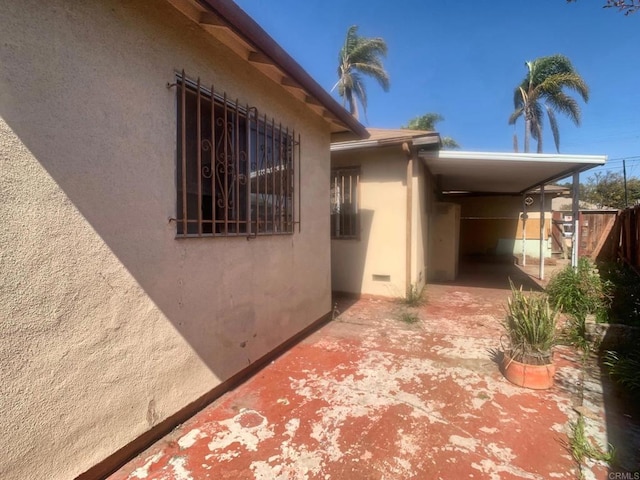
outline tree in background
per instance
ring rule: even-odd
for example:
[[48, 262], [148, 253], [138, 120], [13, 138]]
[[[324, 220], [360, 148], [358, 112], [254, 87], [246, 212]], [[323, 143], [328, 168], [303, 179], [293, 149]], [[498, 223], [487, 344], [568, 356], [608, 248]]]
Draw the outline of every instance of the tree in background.
[[[597, 172], [590, 177], [585, 184], [581, 184], [580, 199], [587, 202], [595, 205], [599, 208], [606, 207], [621, 209], [625, 209], [625, 192], [624, 179], [621, 174], [609, 171], [605, 173]], [[640, 179], [634, 177], [627, 179], [627, 199], [630, 207], [640, 200]]]
[[332, 91], [337, 87], [338, 93], [343, 100], [343, 106], [348, 105], [350, 113], [358, 120], [359, 116], [357, 101], [360, 101], [366, 116], [367, 100], [366, 90], [363, 80], [363, 75], [372, 77], [379, 83], [385, 92], [389, 90], [390, 83], [388, 74], [383, 66], [382, 59], [387, 53], [387, 46], [385, 40], [379, 37], [373, 38], [360, 37], [357, 33], [358, 27], [354, 25], [349, 28], [346, 35], [345, 42], [339, 53], [338, 80]]
[[556, 149], [559, 153], [560, 137], [555, 112], [560, 112], [568, 116], [576, 125], [580, 124], [581, 113], [577, 101], [563, 91], [567, 89], [575, 91], [587, 102], [589, 97], [589, 89], [585, 82], [575, 70], [569, 59], [562, 55], [551, 55], [524, 63], [529, 71], [514, 93], [514, 110], [509, 119], [509, 124], [514, 125], [519, 117], [523, 117], [525, 126], [524, 133], [524, 151], [529, 153], [530, 137], [537, 141], [537, 152], [542, 154], [543, 148], [542, 136], [544, 111], [546, 111], [554, 139]]
[[[603, 8], [617, 8], [620, 12], [624, 12], [625, 15], [628, 15], [640, 10], [640, 0], [607, 0]], [[568, 3], [576, 2], [578, 0], [567, 0], [567, 4]]]
[[[408, 129], [415, 130], [436, 131], [435, 125], [439, 122], [444, 121], [444, 117], [437, 113], [431, 112], [411, 119], [406, 126], [401, 127]], [[452, 137], [441, 137], [443, 148], [448, 149], [456, 149], [461, 147]]]

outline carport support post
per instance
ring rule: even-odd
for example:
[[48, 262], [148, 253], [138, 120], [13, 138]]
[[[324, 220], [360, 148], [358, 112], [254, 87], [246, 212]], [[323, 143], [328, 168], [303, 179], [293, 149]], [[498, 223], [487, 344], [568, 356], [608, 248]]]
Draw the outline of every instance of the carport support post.
[[573, 172], [572, 187], [572, 214], [573, 230], [572, 241], [571, 264], [574, 269], [577, 268], [578, 263], [579, 235], [579, 172]]
[[406, 241], [405, 248], [406, 252], [405, 257], [405, 298], [409, 298], [412, 288], [411, 282], [412, 278], [411, 274], [412, 262], [411, 250], [412, 248], [412, 222], [413, 214], [412, 210], [413, 202], [413, 156], [408, 143], [404, 142], [402, 145], [402, 149], [407, 157], [406, 188]]
[[522, 255], [522, 266], [526, 266], [526, 227], [527, 213], [526, 196], [525, 192], [522, 199]]
[[544, 263], [545, 243], [544, 239], [545, 227], [545, 194], [544, 183], [540, 187], [540, 246], [539, 250], [540, 254], [539, 269], [539, 276], [540, 280], [544, 280]]

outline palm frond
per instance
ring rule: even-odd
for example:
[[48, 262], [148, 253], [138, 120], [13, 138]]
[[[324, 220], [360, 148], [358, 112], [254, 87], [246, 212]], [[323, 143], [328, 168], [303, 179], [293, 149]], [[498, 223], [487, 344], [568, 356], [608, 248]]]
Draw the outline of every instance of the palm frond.
[[441, 138], [443, 149], [458, 149], [461, 147], [460, 146], [453, 138], [449, 137], [443, 137]]
[[550, 96], [546, 98], [547, 103], [554, 109], [564, 114], [570, 118], [575, 125], [579, 126], [581, 121], [581, 111], [579, 106], [575, 99], [562, 92], [559, 92], [553, 96]]
[[513, 125], [516, 123], [517, 119], [521, 117], [522, 116], [524, 112], [524, 108], [520, 105], [510, 116], [508, 122], [509, 125]]
[[444, 117], [440, 113], [431, 112], [414, 118], [410, 120], [405, 128], [415, 130], [435, 131], [436, 129], [435, 125], [440, 122], [444, 121]]
[[367, 64], [355, 64], [354, 67], [361, 72], [375, 79], [381, 86], [385, 92], [389, 90], [390, 86], [390, 82], [388, 74], [381, 65]]
[[560, 74], [556, 74], [546, 78], [539, 86], [539, 89], [546, 94], [553, 95], [555, 92], [560, 91], [564, 88], [575, 91], [580, 94], [584, 101], [588, 103], [589, 95], [589, 88], [581, 77], [574, 73], [564, 73]]
[[553, 108], [545, 104], [545, 106], [549, 120], [550, 127], [552, 131], [555, 146], [558, 153], [559, 153], [560, 137], [559, 130], [557, 122]]
[[532, 125], [536, 130], [540, 130], [543, 126], [544, 112], [540, 102], [536, 102], [530, 103], [525, 111]]
[[566, 56], [558, 54], [550, 55], [551, 56], [540, 57], [532, 62], [532, 67], [530, 70], [530, 75], [531, 83], [537, 85], [541, 84], [546, 78], [560, 74], [577, 74], [570, 60]]
[[346, 36], [344, 45], [340, 53], [340, 57], [342, 58], [346, 57], [356, 48], [359, 38], [357, 34], [358, 27], [357, 25], [353, 25], [348, 28]]
[[388, 51], [388, 48], [384, 39], [379, 37], [373, 38], [368, 38], [358, 37], [357, 41], [350, 52], [350, 56], [357, 61], [361, 59], [369, 59], [373, 57], [386, 56]]
[[514, 90], [514, 94], [513, 98], [514, 108], [516, 109], [525, 105], [527, 101], [527, 93], [526, 86], [520, 85]]

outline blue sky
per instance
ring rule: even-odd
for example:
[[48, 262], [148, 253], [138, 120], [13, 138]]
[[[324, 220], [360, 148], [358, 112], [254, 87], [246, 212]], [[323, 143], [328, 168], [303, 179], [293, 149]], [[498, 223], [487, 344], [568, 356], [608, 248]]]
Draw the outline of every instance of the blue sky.
[[[391, 78], [391, 90], [386, 94], [375, 81], [367, 81], [368, 103], [366, 126], [397, 129], [413, 117], [429, 112], [438, 112], [446, 119], [437, 125], [441, 134], [455, 138], [465, 151], [512, 151], [514, 127], [506, 123], [513, 109], [513, 90], [526, 74], [525, 61], [556, 53], [568, 56], [591, 89], [589, 103], [580, 102], [583, 123], [579, 128], [559, 115], [561, 154], [607, 154], [610, 160], [605, 169], [622, 173], [622, 158], [627, 158], [627, 174], [640, 177], [640, 56], [637, 51], [640, 40], [640, 12], [628, 17], [612, 9], [603, 9], [604, 0], [582, 0], [569, 4], [562, 0], [497, 0], [489, 2], [466, 0], [410, 0], [406, 1], [352, 0], [348, 2], [336, 0], [236, 0], [237, 4], [251, 16], [328, 91], [337, 79], [337, 58], [348, 26], [359, 25], [359, 35], [384, 37], [390, 50], [384, 64]], [[545, 153], [555, 153], [551, 132], [547, 129], [543, 137]], [[516, 129], [522, 149], [523, 124], [519, 119]]]

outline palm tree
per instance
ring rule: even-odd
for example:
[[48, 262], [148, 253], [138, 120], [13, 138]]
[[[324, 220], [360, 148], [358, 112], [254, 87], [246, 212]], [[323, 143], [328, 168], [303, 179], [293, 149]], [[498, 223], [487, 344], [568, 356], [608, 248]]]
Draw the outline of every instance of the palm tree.
[[562, 55], [553, 55], [539, 58], [525, 63], [529, 72], [522, 82], [516, 89], [514, 93], [514, 110], [509, 119], [509, 124], [514, 125], [517, 119], [523, 115], [525, 124], [524, 141], [524, 151], [529, 152], [530, 136], [537, 141], [537, 152], [541, 154], [543, 145], [542, 138], [544, 112], [546, 111], [557, 151], [559, 152], [560, 137], [555, 112], [560, 112], [568, 116], [576, 125], [580, 125], [580, 108], [576, 100], [562, 90], [567, 89], [577, 92], [586, 103], [589, 97], [589, 88], [573, 67], [569, 59]]
[[[431, 112], [411, 119], [406, 126], [401, 127], [407, 129], [416, 130], [435, 131], [436, 129], [435, 124], [445, 119], [441, 114]], [[456, 149], [461, 147], [452, 137], [441, 137], [442, 145], [444, 149]]]
[[389, 77], [383, 66], [381, 57], [386, 56], [387, 50], [386, 42], [381, 38], [370, 38], [362, 37], [357, 34], [358, 27], [354, 25], [349, 28], [346, 35], [345, 42], [339, 53], [338, 80], [334, 88], [338, 87], [338, 93], [343, 99], [343, 107], [348, 104], [351, 114], [359, 119], [357, 100], [362, 104], [363, 110], [366, 115], [367, 101], [366, 91], [362, 76], [366, 75], [375, 78], [385, 91], [389, 90]]

